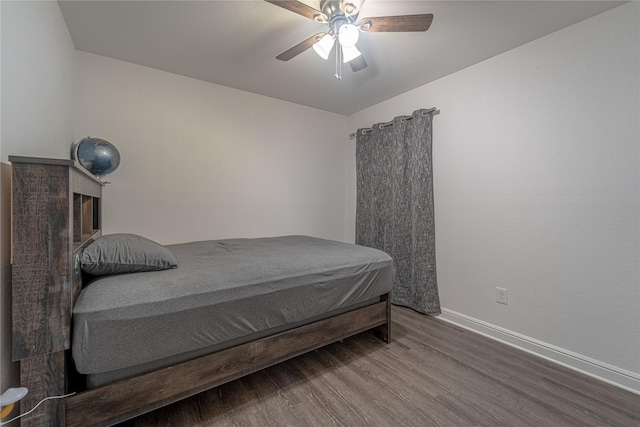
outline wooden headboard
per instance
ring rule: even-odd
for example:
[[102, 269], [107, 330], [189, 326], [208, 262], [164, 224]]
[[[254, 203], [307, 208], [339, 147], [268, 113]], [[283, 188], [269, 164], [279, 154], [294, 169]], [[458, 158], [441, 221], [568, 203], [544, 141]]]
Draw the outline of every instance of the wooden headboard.
[[[72, 160], [9, 156], [13, 172], [12, 189], [12, 359], [20, 362], [21, 385], [29, 388], [29, 394], [21, 403], [23, 409], [29, 409], [43, 397], [65, 393], [65, 350], [70, 349], [71, 327], [71, 315], [75, 299], [82, 288], [82, 276], [79, 263], [79, 256], [82, 249], [101, 233], [101, 200], [103, 183]], [[48, 401], [47, 405], [60, 406], [59, 402]], [[48, 372], [52, 375], [42, 379], [42, 372]]]

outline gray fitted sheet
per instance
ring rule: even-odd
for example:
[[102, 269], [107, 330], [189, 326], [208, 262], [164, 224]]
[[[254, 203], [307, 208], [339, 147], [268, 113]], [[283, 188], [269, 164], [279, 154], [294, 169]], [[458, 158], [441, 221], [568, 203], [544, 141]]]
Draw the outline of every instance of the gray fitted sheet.
[[126, 372], [139, 365], [153, 366], [158, 361], [176, 361], [183, 355], [192, 355], [207, 349], [220, 349], [225, 343], [238, 344], [245, 337], [257, 336], [266, 331], [284, 330], [289, 325], [300, 325], [329, 313], [365, 303], [392, 290], [394, 263], [386, 253], [371, 248], [304, 236], [286, 236], [273, 238], [206, 241], [167, 246], [178, 258], [178, 268], [164, 271], [116, 275], [98, 278], [83, 290], [74, 308], [73, 323], [72, 351], [77, 370], [84, 374], [100, 374], [118, 371]]

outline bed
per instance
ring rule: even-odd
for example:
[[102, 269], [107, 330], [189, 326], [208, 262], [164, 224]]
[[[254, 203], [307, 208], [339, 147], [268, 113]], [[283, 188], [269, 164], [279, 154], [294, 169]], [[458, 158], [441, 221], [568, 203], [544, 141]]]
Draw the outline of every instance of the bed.
[[72, 161], [9, 156], [13, 166], [13, 360], [20, 360], [21, 384], [31, 391], [21, 404], [23, 413], [45, 396], [76, 393], [63, 399], [44, 403], [43, 408], [24, 420], [23, 425], [77, 426], [112, 425], [352, 335], [370, 330], [383, 340], [390, 342], [390, 293], [395, 268], [389, 256], [375, 249], [305, 236], [201, 241], [163, 247], [176, 258], [177, 268], [130, 273], [91, 275], [81, 271], [87, 253], [111, 236], [101, 236], [101, 198], [103, 185]]

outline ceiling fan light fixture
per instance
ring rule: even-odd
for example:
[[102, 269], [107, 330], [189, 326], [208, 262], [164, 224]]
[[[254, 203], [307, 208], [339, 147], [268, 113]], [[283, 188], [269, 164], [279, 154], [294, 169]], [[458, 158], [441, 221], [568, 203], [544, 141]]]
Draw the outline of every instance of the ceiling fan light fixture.
[[342, 46], [347, 48], [355, 46], [359, 38], [359, 31], [358, 27], [352, 24], [345, 24], [339, 27], [338, 36], [339, 41]]
[[353, 46], [348, 47], [346, 46], [342, 46], [343, 59], [343, 63], [347, 63], [360, 56], [361, 56], [361, 52], [359, 51], [355, 45]]
[[326, 34], [317, 42], [313, 46], [313, 48], [318, 55], [323, 59], [327, 60], [330, 53], [333, 47], [335, 41], [332, 35]]

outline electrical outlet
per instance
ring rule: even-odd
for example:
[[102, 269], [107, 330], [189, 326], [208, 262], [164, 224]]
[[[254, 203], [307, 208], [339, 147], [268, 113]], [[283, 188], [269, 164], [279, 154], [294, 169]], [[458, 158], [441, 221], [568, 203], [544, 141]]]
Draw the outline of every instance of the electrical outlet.
[[507, 305], [508, 303], [508, 290], [504, 288], [496, 287], [496, 302]]

